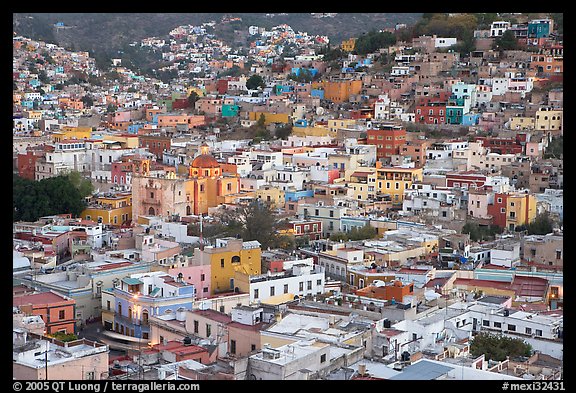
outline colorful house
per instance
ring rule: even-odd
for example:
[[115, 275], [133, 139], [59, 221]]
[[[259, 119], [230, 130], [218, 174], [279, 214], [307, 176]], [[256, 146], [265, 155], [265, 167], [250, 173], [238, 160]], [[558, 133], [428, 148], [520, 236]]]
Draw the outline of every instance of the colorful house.
[[226, 292], [234, 292], [237, 286], [234, 283], [235, 272], [238, 271], [251, 275], [257, 275], [261, 273], [261, 250], [259, 241], [245, 241], [231, 237], [218, 239], [217, 238], [215, 246], [205, 246], [195, 251], [193, 265], [211, 265], [211, 295]]
[[76, 301], [53, 291], [38, 293], [21, 295], [13, 297], [13, 306], [19, 308], [21, 312], [27, 315], [40, 315], [44, 322], [46, 327], [46, 333], [50, 335], [59, 332], [63, 332], [74, 335], [75, 331]]

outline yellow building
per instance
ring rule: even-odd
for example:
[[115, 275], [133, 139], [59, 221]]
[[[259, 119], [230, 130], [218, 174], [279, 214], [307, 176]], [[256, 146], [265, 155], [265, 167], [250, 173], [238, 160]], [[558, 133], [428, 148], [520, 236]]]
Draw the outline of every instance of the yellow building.
[[344, 78], [342, 79], [333, 80], [329, 81], [323, 81], [324, 95], [324, 99], [339, 103], [343, 102], [348, 101], [351, 95], [359, 94], [362, 89], [362, 80], [358, 79], [352, 79]]
[[132, 135], [121, 134], [117, 135], [105, 135], [103, 138], [104, 141], [109, 142], [115, 142], [119, 143], [122, 148], [131, 149], [135, 149], [139, 147], [139, 139], [137, 135]]
[[259, 120], [261, 115], [264, 115], [265, 119], [264, 125], [268, 125], [272, 123], [280, 123], [289, 124], [289, 117], [290, 117], [288, 113], [280, 113], [258, 112], [249, 112], [249, 120], [255, 121]]
[[342, 41], [341, 46], [342, 51], [348, 52], [352, 52], [355, 48], [355, 46], [356, 38], [352, 37], [352, 38]]
[[315, 137], [324, 136], [331, 136], [330, 130], [323, 126], [316, 126], [312, 127], [293, 127], [292, 131], [292, 135], [300, 137], [311, 136], [317, 136]]
[[334, 136], [335, 135], [337, 134], [338, 129], [345, 128], [350, 128], [356, 125], [357, 121], [354, 119], [332, 119], [327, 121], [328, 128]]
[[513, 230], [518, 226], [526, 225], [533, 222], [535, 220], [537, 213], [535, 196], [531, 194], [517, 193], [508, 194], [506, 201], [506, 228]]
[[194, 265], [211, 265], [211, 296], [219, 293], [235, 291], [238, 286], [234, 283], [236, 272], [249, 276], [261, 274], [261, 250], [259, 241], [245, 241], [231, 237], [218, 239], [215, 246], [206, 246], [202, 249], [195, 249], [194, 256]]
[[257, 198], [261, 199], [263, 201], [271, 203], [272, 208], [277, 208], [284, 207], [285, 201], [285, 192], [277, 187], [268, 186], [264, 186], [264, 187], [257, 189], [255, 193]]
[[554, 110], [550, 108], [541, 108], [536, 112], [535, 117], [535, 130], [540, 131], [562, 131], [562, 125], [563, 123], [562, 118], [563, 114], [563, 110]]
[[348, 186], [352, 191], [354, 200], [365, 201], [369, 199], [375, 200], [377, 191], [375, 187], [377, 174], [376, 176], [376, 168], [359, 168], [350, 174]]
[[411, 188], [413, 182], [418, 181], [422, 181], [423, 175], [423, 168], [382, 167], [381, 164], [377, 161], [376, 170], [376, 178], [374, 184], [376, 192], [382, 194], [389, 194], [393, 203], [396, 204], [403, 204], [404, 191]]
[[63, 127], [61, 130], [52, 134], [54, 142], [59, 142], [63, 140], [72, 139], [78, 139], [78, 140], [91, 138], [92, 131], [92, 127]]
[[122, 192], [116, 194], [105, 196], [99, 196], [95, 197], [88, 207], [81, 212], [80, 216], [82, 219], [100, 222], [106, 225], [119, 226], [131, 220], [132, 220], [132, 196], [131, 192]]
[[23, 112], [24, 116], [25, 117], [31, 120], [41, 120], [42, 118], [42, 111], [36, 110], [28, 110]]
[[511, 117], [510, 119], [509, 128], [512, 130], [529, 130], [534, 129], [535, 125], [535, 118], [533, 117], [529, 117], [517, 116], [515, 117]]
[[172, 172], [162, 177], [150, 175], [150, 163], [146, 160], [136, 164], [134, 168], [135, 172], [132, 178], [133, 202], [133, 216], [136, 221], [140, 215], [147, 215], [168, 217], [173, 215], [182, 216], [206, 214], [209, 208], [225, 203], [227, 196], [239, 194], [239, 180], [238, 175], [223, 173], [220, 163], [209, 153], [209, 148], [205, 143], [201, 148], [201, 154], [195, 157], [188, 169], [186, 177], [177, 175]]

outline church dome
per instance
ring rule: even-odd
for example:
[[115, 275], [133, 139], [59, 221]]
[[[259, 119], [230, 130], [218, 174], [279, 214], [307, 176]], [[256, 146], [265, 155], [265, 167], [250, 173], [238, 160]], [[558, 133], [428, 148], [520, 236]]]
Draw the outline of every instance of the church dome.
[[191, 164], [192, 167], [197, 168], [215, 168], [220, 167], [219, 163], [212, 155], [208, 154], [202, 154], [194, 158], [194, 159]]

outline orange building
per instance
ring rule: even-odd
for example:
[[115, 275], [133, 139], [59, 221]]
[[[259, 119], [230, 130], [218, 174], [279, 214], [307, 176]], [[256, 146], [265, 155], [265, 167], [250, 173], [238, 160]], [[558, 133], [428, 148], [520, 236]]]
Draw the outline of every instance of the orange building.
[[132, 179], [132, 187], [133, 219], [137, 220], [139, 216], [151, 215], [168, 217], [174, 215], [183, 216], [204, 214], [208, 213], [208, 208], [217, 206], [225, 202], [227, 196], [239, 193], [240, 184], [238, 175], [234, 174], [223, 173], [220, 163], [208, 152], [209, 148], [205, 143], [201, 148], [201, 153], [192, 162], [185, 177], [178, 176], [172, 172], [163, 177], [150, 176], [150, 160], [143, 160], [134, 163], [134, 173]]
[[362, 89], [362, 80], [346, 79], [336, 79], [338, 80], [327, 81], [323, 81], [322, 85], [324, 89], [324, 99], [339, 103], [343, 102], [348, 101], [351, 95], [359, 94]]
[[354, 293], [359, 296], [391, 301], [402, 302], [404, 297], [405, 296], [414, 294], [414, 287], [412, 283], [404, 284], [401, 281], [397, 280], [390, 283], [386, 283], [385, 285], [375, 285], [373, 284], [363, 288], [355, 290]]
[[76, 304], [75, 300], [51, 291], [47, 292], [19, 295], [14, 294], [13, 301], [13, 306], [19, 308], [21, 312], [27, 315], [39, 315], [45, 323], [46, 329], [46, 333], [50, 335], [60, 331], [70, 334], [75, 334], [75, 312]]

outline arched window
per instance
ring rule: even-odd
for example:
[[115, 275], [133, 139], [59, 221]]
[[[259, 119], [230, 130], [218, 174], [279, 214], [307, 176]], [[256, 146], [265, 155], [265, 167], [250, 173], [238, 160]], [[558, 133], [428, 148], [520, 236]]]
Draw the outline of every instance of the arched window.
[[240, 263], [241, 260], [239, 256], [233, 256], [231, 260], [232, 263]]
[[153, 216], [155, 215], [155, 211], [153, 207], [150, 207], [149, 210], [149, 215]]

